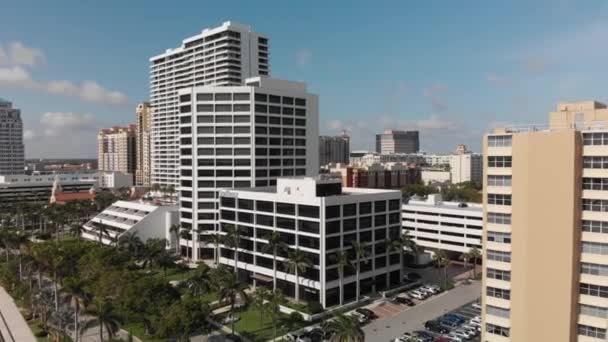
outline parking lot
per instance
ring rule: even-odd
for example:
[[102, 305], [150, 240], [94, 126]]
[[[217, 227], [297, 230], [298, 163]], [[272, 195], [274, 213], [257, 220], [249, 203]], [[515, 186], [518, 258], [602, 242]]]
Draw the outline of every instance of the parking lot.
[[429, 298], [423, 301], [415, 301], [418, 303], [412, 307], [405, 305], [392, 303], [388, 300], [383, 302], [368, 306], [368, 308], [374, 311], [379, 317], [362, 328], [366, 334], [366, 341], [385, 341], [393, 340], [406, 332], [411, 332], [419, 330], [424, 330], [424, 322], [435, 319], [442, 315], [453, 311], [462, 309], [466, 304], [476, 301], [480, 296], [481, 287], [480, 283], [475, 281], [470, 284], [459, 286], [447, 292], [442, 293]]

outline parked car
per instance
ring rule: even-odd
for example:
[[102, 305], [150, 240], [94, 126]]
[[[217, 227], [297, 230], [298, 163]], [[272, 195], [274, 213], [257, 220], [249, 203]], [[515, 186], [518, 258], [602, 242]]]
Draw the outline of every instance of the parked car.
[[361, 314], [366, 316], [369, 320], [377, 319], [378, 317], [376, 313], [369, 309], [365, 308], [359, 308], [355, 311]]
[[481, 323], [481, 316], [478, 315], [476, 316], [472, 318], [471, 317], [471, 322], [474, 322]]
[[441, 325], [439, 321], [435, 320], [430, 320], [426, 322], [425, 322], [424, 326], [427, 330], [441, 334], [449, 333], [450, 329]]
[[362, 325], [368, 323], [369, 319], [366, 316], [355, 311], [354, 311], [350, 313], [350, 315], [356, 317], [359, 323], [360, 324]]
[[419, 300], [423, 300], [427, 298], [427, 296], [425, 293], [415, 290], [411, 291], [407, 294], [411, 297]]
[[473, 308], [479, 310], [483, 309], [482, 308], [481, 304], [477, 303], [474, 303], [470, 306]]
[[463, 324], [465, 325], [460, 326], [459, 330], [460, 329], [464, 330], [470, 333], [474, 336], [477, 336], [479, 333], [478, 328], [467, 324]]
[[411, 299], [404, 294], [401, 294], [397, 296], [392, 298], [391, 301], [391, 302], [395, 303], [404, 304], [409, 306], [413, 306], [416, 304]]
[[475, 334], [461, 328], [459, 328], [451, 332], [460, 337], [461, 335], [462, 339], [467, 340], [472, 338], [475, 337]]
[[312, 330], [307, 333], [308, 337], [310, 337], [311, 341], [312, 342], [322, 342], [325, 338], [325, 332], [320, 328], [313, 328]]
[[423, 342], [432, 342], [434, 338], [434, 336], [430, 333], [426, 331], [419, 330], [414, 332], [414, 335], [421, 339], [422, 339]]
[[432, 284], [426, 284], [422, 286], [421, 287], [421, 288], [434, 294], [438, 294], [438, 293], [442, 292], [442, 290], [439, 286]]
[[449, 313], [442, 316], [442, 317], [455, 320], [459, 322], [461, 324], [465, 323], [466, 321], [463, 317], [452, 313]]
[[462, 337], [458, 335], [453, 332], [452, 332], [447, 335], [447, 337], [453, 342], [461, 342], [465, 341]]

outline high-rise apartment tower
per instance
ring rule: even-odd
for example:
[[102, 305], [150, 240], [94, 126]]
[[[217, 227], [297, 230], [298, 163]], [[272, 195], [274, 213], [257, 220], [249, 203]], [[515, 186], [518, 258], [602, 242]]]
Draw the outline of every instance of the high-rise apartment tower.
[[251, 31], [251, 27], [226, 21], [219, 27], [203, 30], [200, 34], [184, 39], [180, 47], [169, 49], [159, 55], [150, 58], [150, 99], [152, 110], [152, 183], [163, 185], [177, 185], [179, 178], [179, 113], [178, 90], [195, 86], [241, 86], [246, 78], [260, 75], [265, 76], [269, 75], [269, 43], [267, 37]]
[[546, 341], [563, 342], [586, 341], [605, 341], [608, 315], [608, 108], [603, 104], [593, 101], [559, 104], [557, 111], [549, 114], [549, 125], [542, 127], [498, 128], [484, 138], [485, 169], [484, 174], [484, 270], [482, 298], [483, 333], [481, 341]]
[[137, 125], [136, 138], [136, 185], [143, 186], [151, 186], [151, 108], [149, 102], [143, 102], [137, 105], [136, 112]]
[[344, 132], [338, 136], [319, 136], [319, 151], [320, 167], [331, 163], [342, 163], [347, 164], [349, 163], [350, 145], [350, 137]]
[[106, 129], [102, 129], [98, 134], [98, 169], [101, 171], [118, 171], [128, 173], [134, 177], [136, 165], [136, 125], [131, 125], [124, 127], [114, 127]]
[[416, 153], [420, 150], [419, 143], [419, 131], [400, 131], [388, 130], [381, 134], [376, 134], [376, 152], [383, 154], [408, 153]]

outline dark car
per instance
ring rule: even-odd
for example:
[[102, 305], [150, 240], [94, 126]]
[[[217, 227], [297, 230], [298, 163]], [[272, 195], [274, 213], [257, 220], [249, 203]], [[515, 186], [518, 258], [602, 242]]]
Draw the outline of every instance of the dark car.
[[414, 301], [406, 297], [397, 296], [399, 297], [395, 297], [394, 301], [400, 304], [404, 304], [409, 306], [413, 306], [417, 304], [415, 303], [414, 302]]
[[446, 318], [450, 320], [454, 320], [461, 324], [467, 321], [462, 317], [458, 315], [449, 313], [442, 316], [444, 318]]
[[315, 328], [308, 332], [308, 336], [311, 340], [313, 342], [321, 342], [323, 341], [325, 337], [325, 333], [322, 329], [318, 328]]
[[365, 308], [359, 308], [355, 310], [355, 311], [365, 316], [369, 319], [372, 320], [372, 319], [376, 319], [379, 317], [373, 311]]
[[425, 329], [438, 333], [443, 334], [449, 333], [450, 329], [446, 327], [441, 325], [439, 321], [433, 320], [429, 320], [431, 321], [427, 321], [424, 325]]
[[425, 331], [419, 330], [421, 331], [415, 331], [414, 334], [416, 336], [424, 342], [432, 342], [434, 338], [434, 336], [430, 333]]

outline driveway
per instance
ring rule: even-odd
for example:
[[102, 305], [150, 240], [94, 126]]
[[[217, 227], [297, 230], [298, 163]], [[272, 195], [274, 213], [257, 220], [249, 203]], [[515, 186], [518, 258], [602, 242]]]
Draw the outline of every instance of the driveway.
[[423, 302], [415, 306], [393, 314], [388, 314], [370, 323], [363, 328], [366, 334], [366, 341], [374, 341], [386, 342], [399, 336], [405, 332], [424, 329], [423, 325], [427, 321], [435, 318], [443, 314], [456, 309], [464, 305], [477, 299], [481, 296], [481, 282], [475, 281], [470, 284], [463, 284], [451, 290], [430, 298]]

